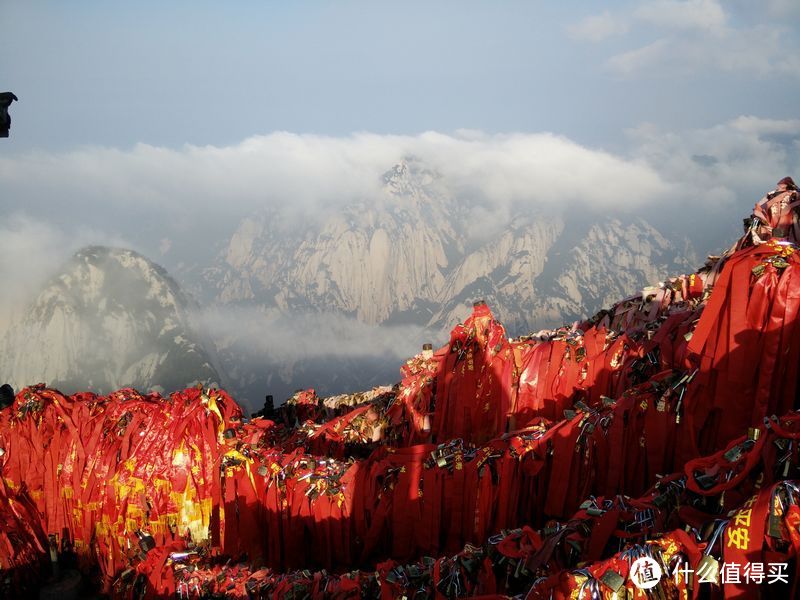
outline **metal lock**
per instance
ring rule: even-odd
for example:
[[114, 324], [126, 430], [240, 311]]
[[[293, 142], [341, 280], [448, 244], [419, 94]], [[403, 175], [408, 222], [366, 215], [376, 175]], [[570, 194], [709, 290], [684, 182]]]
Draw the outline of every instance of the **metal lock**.
[[722, 455], [729, 463], [733, 463], [738, 461], [742, 457], [743, 453], [742, 446], [737, 444]]
[[149, 534], [140, 530], [136, 530], [136, 535], [139, 540], [139, 545], [141, 549], [145, 554], [152, 550], [156, 545], [154, 538]]
[[773, 538], [780, 539], [785, 539], [783, 526], [783, 522], [782, 518], [775, 514], [771, 513], [768, 520], [768, 535]]
[[611, 590], [615, 594], [617, 594], [625, 583], [625, 578], [620, 574], [613, 570], [609, 569], [600, 578], [601, 583]]
[[702, 490], [706, 491], [714, 487], [717, 482], [716, 478], [710, 475], [704, 473], [699, 475], [695, 475], [695, 480], [698, 485]]
[[392, 569], [386, 574], [385, 579], [387, 583], [391, 584], [395, 584], [398, 580], [396, 573], [395, 574], [395, 569]]
[[574, 407], [584, 412], [590, 412], [590, 409], [588, 405], [583, 401], [582, 400], [578, 400], [578, 401], [574, 403]]
[[443, 468], [447, 467], [448, 461], [448, 456], [440, 453], [434, 456], [436, 464], [438, 467]]
[[715, 584], [719, 584], [719, 577], [720, 565], [718, 560], [711, 555], [712, 550], [720, 536], [724, 532], [727, 525], [728, 521], [718, 521], [705, 550], [698, 564], [696, 571], [699, 582], [709, 582]]
[[557, 524], [553, 526], [547, 526], [542, 529], [542, 535], [546, 537], [553, 535], [559, 531], [559, 527]]

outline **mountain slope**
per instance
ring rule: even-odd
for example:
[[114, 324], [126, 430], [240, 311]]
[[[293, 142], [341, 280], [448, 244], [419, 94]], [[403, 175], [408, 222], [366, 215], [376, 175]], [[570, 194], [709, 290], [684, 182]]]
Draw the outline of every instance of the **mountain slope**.
[[169, 392], [195, 381], [219, 381], [219, 376], [204, 345], [190, 327], [191, 302], [162, 268], [133, 251], [95, 246], [78, 251], [60, 273], [49, 281], [28, 308], [22, 320], [8, 332], [0, 354], [0, 361], [5, 377], [19, 386], [42, 381], [66, 390], [89, 389], [100, 393], [130, 385], [145, 390], [157, 386]]

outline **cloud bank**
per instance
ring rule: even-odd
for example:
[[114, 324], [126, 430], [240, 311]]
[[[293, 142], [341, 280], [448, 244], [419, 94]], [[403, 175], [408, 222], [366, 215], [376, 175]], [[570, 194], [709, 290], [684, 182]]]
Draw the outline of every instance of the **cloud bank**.
[[383, 174], [401, 159], [412, 156], [441, 175], [443, 185], [471, 195], [492, 206], [512, 203], [547, 204], [564, 199], [603, 208], [618, 206], [624, 191], [635, 185], [638, 196], [625, 202], [645, 203], [662, 196], [668, 189], [655, 170], [647, 164], [598, 149], [585, 147], [571, 140], [548, 133], [491, 135], [467, 131], [454, 134], [428, 132], [413, 136], [401, 136], [360, 133], [342, 138], [281, 132], [252, 137], [232, 146], [188, 146], [172, 149], [141, 144], [127, 150], [94, 146], [59, 154], [35, 152], [0, 159], [0, 189], [4, 190], [3, 204], [51, 206], [57, 201], [72, 208], [101, 211], [112, 216], [117, 209], [165, 212], [245, 213], [268, 205], [306, 213], [340, 206], [356, 199], [368, 199], [379, 194]]
[[0, 209], [9, 216], [0, 228], [0, 237], [5, 249], [0, 274], [8, 284], [0, 306], [5, 313], [79, 246], [95, 243], [128, 246], [170, 267], [183, 246], [190, 257], [202, 250], [213, 256], [215, 245], [225, 241], [242, 216], [267, 207], [283, 212], [302, 223], [357, 200], [368, 200], [380, 195], [384, 173], [400, 160], [412, 156], [440, 176], [436, 184], [457, 198], [469, 199], [478, 222], [499, 226], [520, 212], [542, 209], [565, 212], [584, 210], [640, 212], [653, 222], [683, 217], [691, 209], [695, 221], [736, 223], [762, 194], [784, 175], [800, 176], [800, 122], [745, 115], [711, 127], [681, 131], [665, 131], [646, 123], [628, 132], [623, 147], [612, 152], [548, 133], [490, 134], [466, 130], [450, 133], [429, 132], [408, 136], [361, 133], [340, 137], [281, 132], [252, 137], [230, 146], [188, 146], [172, 148], [138, 145], [128, 149], [89, 147], [58, 153], [32, 152], [0, 157]]
[[[600, 210], [642, 210], [664, 212], [710, 187], [725, 185], [749, 194], [754, 184], [761, 189], [786, 172], [795, 172], [800, 120], [762, 119], [747, 115], [704, 129], [665, 132], [645, 123], [630, 132], [625, 147], [612, 152], [548, 133], [489, 134], [467, 130], [451, 133], [428, 132], [412, 136], [360, 133], [341, 137], [281, 132], [252, 137], [230, 146], [186, 146], [175, 149], [141, 144], [128, 149], [87, 147], [64, 153], [29, 152], [0, 158], [0, 206], [6, 214], [29, 214], [28, 226], [50, 223], [60, 233], [41, 231], [22, 234], [23, 221], [18, 220], [6, 238], [20, 244], [35, 238], [41, 246], [30, 250], [54, 249], [75, 238], [75, 223], [84, 232], [92, 227], [108, 236], [131, 238], [141, 222], [127, 218], [138, 215], [158, 234], [151, 249], [142, 249], [153, 258], [168, 252], [175, 241], [169, 233], [180, 223], [212, 222], [221, 216], [237, 218], [268, 206], [307, 219], [358, 200], [369, 200], [380, 195], [383, 174], [403, 158], [414, 157], [441, 177], [438, 182], [448, 193], [509, 214], [531, 208], [560, 208], [578, 206]], [[691, 160], [698, 155], [714, 157], [714, 167]]]
[[689, 77], [704, 73], [708, 74], [723, 73], [747, 76], [800, 78], [800, 51], [795, 32], [786, 20], [800, 15], [797, 4], [779, 0], [765, 3], [766, 11], [754, 11], [747, 4], [731, 2], [724, 5], [718, 0], [650, 0], [613, 13], [607, 11], [585, 17], [576, 24], [566, 26], [567, 33], [574, 39], [598, 44], [612, 38], [621, 38], [628, 48], [620, 51], [617, 45], [605, 62], [606, 71], [623, 78], [676, 76]]

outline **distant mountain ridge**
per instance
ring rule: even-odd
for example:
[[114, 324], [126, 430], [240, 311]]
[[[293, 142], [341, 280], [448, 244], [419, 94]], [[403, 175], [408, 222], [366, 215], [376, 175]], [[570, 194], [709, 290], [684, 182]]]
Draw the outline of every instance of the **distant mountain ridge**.
[[353, 316], [368, 324], [411, 323], [444, 330], [467, 315], [473, 299], [485, 299], [512, 331], [522, 332], [575, 319], [674, 272], [693, 268], [697, 260], [689, 241], [671, 242], [644, 220], [603, 216], [591, 221], [579, 215], [568, 218], [536, 209], [517, 215], [482, 239], [481, 206], [457, 198], [441, 185], [438, 175], [412, 159], [398, 163], [383, 176], [382, 195], [371, 202], [356, 201], [290, 240], [280, 231], [280, 217], [267, 211], [244, 218], [211, 267], [204, 270], [204, 285], [216, 304], [248, 304], [276, 308], [283, 312], [326, 311]]
[[212, 363], [207, 346], [194, 331], [190, 323], [191, 301], [164, 269], [131, 250], [94, 246], [79, 250], [59, 273], [48, 282], [30, 305], [21, 321], [7, 332], [0, 354], [0, 364], [4, 377], [18, 386], [41, 382], [69, 391], [89, 389], [102, 394], [128, 385], [147, 391], [155, 386], [169, 392], [197, 381], [219, 382], [221, 377]]

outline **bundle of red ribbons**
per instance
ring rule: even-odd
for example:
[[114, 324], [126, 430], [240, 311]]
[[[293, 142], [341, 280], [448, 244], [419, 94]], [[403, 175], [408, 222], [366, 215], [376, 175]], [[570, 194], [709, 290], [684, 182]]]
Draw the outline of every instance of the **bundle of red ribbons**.
[[[482, 302], [437, 352], [428, 348], [401, 367], [402, 381], [393, 387], [323, 400], [310, 389], [296, 394], [269, 418], [246, 419], [234, 401], [222, 390], [192, 388], [163, 397], [124, 389], [106, 396], [83, 393], [67, 396], [41, 385], [24, 388], [0, 415], [0, 591], [23, 593], [35, 588], [49, 548], [74, 554], [86, 576], [100, 569], [96, 584], [116, 597], [419, 597], [527, 595], [532, 598], [667, 597], [755, 598], [794, 593], [800, 534], [800, 492], [792, 481], [800, 476], [798, 399], [800, 267], [795, 238], [783, 212], [794, 210], [797, 191], [785, 181], [766, 200], [733, 252], [712, 259], [697, 273], [670, 279], [572, 326], [511, 340]], [[637, 577], [665, 572], [652, 593], [636, 587]], [[761, 564], [762, 578], [741, 569]], [[737, 566], [738, 579], [720, 577]]]

